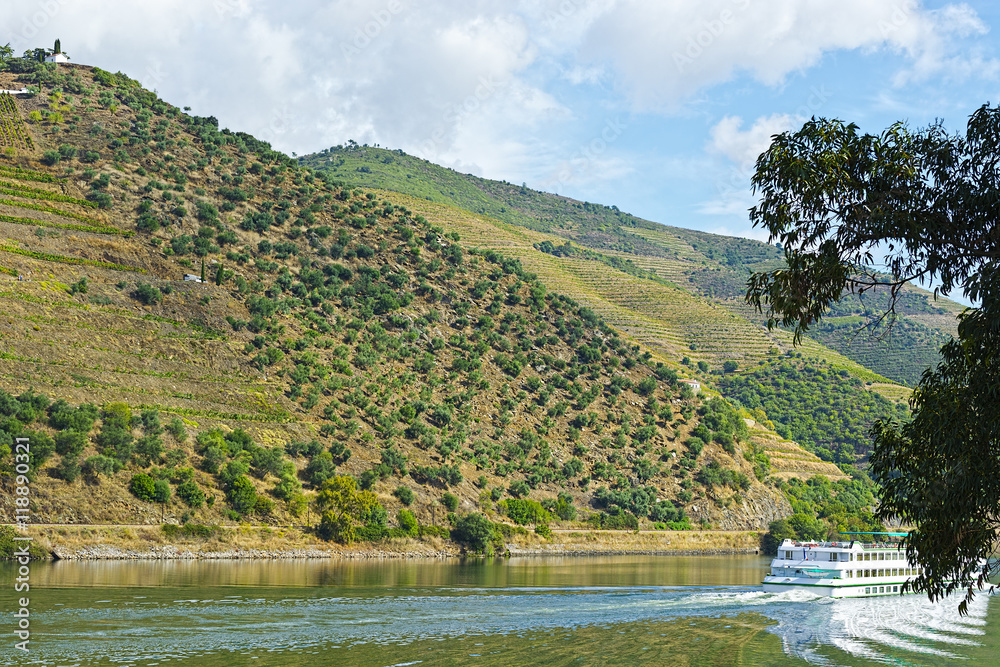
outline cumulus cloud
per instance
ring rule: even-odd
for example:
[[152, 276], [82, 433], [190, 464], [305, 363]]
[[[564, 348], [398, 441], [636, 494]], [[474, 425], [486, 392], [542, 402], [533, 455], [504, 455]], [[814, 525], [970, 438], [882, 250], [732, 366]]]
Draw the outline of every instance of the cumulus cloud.
[[697, 212], [704, 215], [745, 218], [748, 209], [756, 203], [750, 189], [750, 182], [758, 156], [767, 149], [774, 135], [800, 126], [806, 120], [802, 116], [786, 114], [772, 114], [755, 119], [749, 128], [743, 129], [743, 118], [733, 115], [725, 116], [710, 129], [706, 149], [709, 154], [724, 158], [728, 164], [717, 164], [715, 169], [716, 197], [698, 205]]
[[994, 74], [998, 66], [996, 59], [969, 57], [960, 50], [961, 37], [984, 32], [985, 27], [974, 11], [965, 4], [949, 5], [939, 10], [925, 10], [917, 0], [883, 3], [866, 0], [817, 0], [806, 4], [796, 0], [776, 0], [766, 3], [754, 3], [749, 0], [707, 0], [697, 3], [620, 0], [594, 21], [581, 45], [580, 59], [611, 63], [618, 75], [620, 88], [640, 110], [674, 110], [697, 91], [730, 80], [743, 71], [766, 85], [780, 84], [790, 73], [808, 69], [830, 51], [887, 49], [906, 54], [911, 62], [896, 81], [899, 85], [912, 78], [940, 74], [944, 67], [960, 76], [984, 64]]
[[[311, 152], [352, 139], [401, 149], [459, 169], [586, 195], [590, 188], [623, 194], [625, 184], [653, 190], [657, 176], [635, 165], [639, 149], [632, 137], [606, 139], [604, 122], [637, 113], [669, 114], [703, 97], [716, 85], [744, 74], [768, 86], [781, 84], [791, 74], [808, 70], [830, 53], [845, 50], [899, 54], [894, 90], [902, 99], [910, 83], [998, 75], [1000, 68], [992, 55], [964, 42], [985, 32], [987, 27], [968, 4], [950, 4], [930, 11], [916, 0], [873, 3], [868, 0], [769, 0], [706, 0], [697, 3], [672, 0], [441, 0], [425, 4], [412, 0], [189, 0], [7, 0], [0, 4], [0, 43], [9, 42], [18, 52], [60, 39], [75, 61], [129, 74], [170, 102], [219, 119], [223, 126], [252, 133], [286, 152]], [[758, 118], [746, 127], [740, 117], [729, 114], [713, 126], [704, 151], [718, 171], [704, 179], [721, 183], [719, 200], [703, 204], [703, 213], [721, 214], [745, 205], [733, 192], [745, 192], [746, 171], [772, 133], [813, 114], [829, 95], [820, 87], [800, 108]], [[647, 150], [672, 155], [667, 139], [660, 146], [650, 137]]]
[[741, 170], [747, 170], [753, 167], [759, 155], [766, 150], [775, 134], [794, 129], [805, 121], [804, 117], [786, 114], [773, 114], [768, 116], [757, 118], [749, 129], [742, 130], [743, 120], [740, 116], [726, 116], [710, 129], [709, 150], [725, 156]]

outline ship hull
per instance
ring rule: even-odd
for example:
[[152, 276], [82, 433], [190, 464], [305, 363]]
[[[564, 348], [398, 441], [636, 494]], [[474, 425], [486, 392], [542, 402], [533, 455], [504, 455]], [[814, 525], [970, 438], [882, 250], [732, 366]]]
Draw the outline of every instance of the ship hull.
[[837, 598], [866, 597], [892, 595], [900, 595], [903, 586], [899, 582], [883, 583], [846, 584], [818, 581], [805, 581], [793, 578], [781, 577], [767, 577], [762, 584], [764, 592], [778, 594], [793, 591], [805, 592], [813, 595]]

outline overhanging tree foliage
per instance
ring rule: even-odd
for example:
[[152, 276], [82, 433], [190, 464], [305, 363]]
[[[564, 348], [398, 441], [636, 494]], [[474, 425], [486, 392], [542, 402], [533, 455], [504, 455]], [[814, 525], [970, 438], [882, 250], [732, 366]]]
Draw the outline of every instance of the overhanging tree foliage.
[[981, 589], [990, 571], [981, 562], [993, 554], [1000, 523], [1000, 232], [1000, 109], [984, 106], [971, 115], [965, 136], [948, 134], [940, 122], [915, 132], [899, 122], [878, 135], [861, 134], [857, 126], [835, 120], [813, 119], [796, 132], [777, 135], [768, 150], [759, 157], [752, 183], [762, 201], [749, 212], [753, 225], [763, 227], [785, 250], [786, 267], [750, 276], [746, 300], [768, 314], [770, 326], [794, 326], [796, 340], [844, 295], [884, 289], [890, 296], [884, 317], [892, 321], [897, 296], [909, 280], [933, 280], [942, 295], [959, 290], [981, 305], [962, 314], [957, 338], [942, 348], [942, 363], [924, 374], [910, 401], [914, 420], [904, 425], [891, 420], [874, 424], [871, 472], [881, 487], [878, 519], [898, 518], [917, 527], [906, 540], [908, 552], [925, 570], [912, 586], [935, 599], [960, 587], [968, 590], [959, 610], [964, 613], [977, 587]]

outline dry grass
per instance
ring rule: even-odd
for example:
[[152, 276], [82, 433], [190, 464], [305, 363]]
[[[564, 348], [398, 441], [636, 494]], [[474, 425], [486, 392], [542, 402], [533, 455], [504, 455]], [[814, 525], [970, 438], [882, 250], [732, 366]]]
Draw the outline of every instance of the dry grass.
[[534, 544], [528, 541], [515, 543], [519, 549], [555, 554], [576, 552], [583, 553], [725, 552], [755, 552], [759, 549], [761, 533], [756, 531], [644, 531], [638, 532], [616, 531], [584, 531], [555, 531], [550, 539]]

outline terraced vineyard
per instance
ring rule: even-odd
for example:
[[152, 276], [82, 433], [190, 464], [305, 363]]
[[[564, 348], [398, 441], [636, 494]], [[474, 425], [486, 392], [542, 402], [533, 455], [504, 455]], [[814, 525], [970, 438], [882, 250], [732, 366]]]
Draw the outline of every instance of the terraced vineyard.
[[[682, 357], [690, 357], [692, 369], [699, 360], [717, 368], [726, 360], [734, 359], [743, 365], [753, 364], [765, 358], [771, 349], [784, 351], [792, 348], [792, 334], [779, 330], [768, 332], [765, 327], [726, 307], [709, 301], [683, 289], [646, 280], [615, 270], [600, 262], [573, 257], [558, 257], [535, 250], [534, 245], [547, 240], [558, 241], [555, 236], [480, 217], [458, 208], [392, 192], [393, 198], [414, 211], [440, 222], [450, 231], [457, 231], [466, 244], [501, 251], [520, 260], [526, 269], [537, 274], [551, 290], [572, 295], [612, 324], [649, 347], [665, 362], [677, 368]], [[806, 337], [801, 348], [803, 355], [827, 361], [837, 369], [845, 369], [864, 381], [892, 383], [853, 361]], [[654, 271], [658, 262], [670, 262], [662, 258], [630, 256]]]
[[[423, 201], [451, 205], [489, 219], [509, 232], [517, 228], [548, 236], [518, 236], [515, 245], [546, 239], [560, 255], [596, 256], [616, 269], [626, 262], [637, 269], [629, 272], [644, 278], [651, 274], [732, 313], [736, 318], [763, 325], [764, 317], [742, 306], [749, 272], [778, 269], [784, 256], [779, 248], [748, 239], [722, 236], [645, 221], [613, 207], [584, 202], [456, 172], [396, 151], [354, 145], [334, 148], [298, 159], [349, 184], [410, 193]], [[813, 339], [836, 351], [834, 355], [816, 345], [809, 351], [842, 367], [852, 369], [868, 368], [857, 375], [866, 381], [890, 380], [915, 385], [924, 369], [938, 361], [940, 344], [954, 333], [961, 306], [946, 300], [931, 301], [919, 288], [906, 288], [910, 307], [900, 310], [899, 335], [890, 344], [862, 340], [836, 324], [837, 315], [863, 315], [867, 309], [848, 299], [832, 314], [830, 323], [815, 327]], [[750, 329], [741, 334], [725, 323], [715, 331], [713, 321], [708, 331], [699, 331], [702, 341], [691, 340], [689, 334], [678, 333], [676, 340], [680, 347], [700, 346], [690, 358], [709, 361], [732, 358], [754, 359], [763, 345], [761, 336]], [[507, 241], [492, 238], [492, 231], [472, 231], [477, 241], [488, 248]], [[756, 341], [746, 353], [732, 353], [730, 342]], [[777, 332], [764, 337], [781, 347], [788, 338]], [[669, 349], [655, 339], [670, 340], [661, 333], [646, 339], [653, 347]], [[842, 358], [852, 359], [854, 364], [843, 364]]]
[[1, 93], [0, 98], [0, 145], [17, 149], [34, 150], [34, 143], [28, 130], [24, 123], [16, 103], [12, 95], [8, 93]]
[[755, 424], [750, 426], [752, 442], [763, 449], [771, 464], [771, 475], [776, 478], [787, 480], [793, 477], [808, 479], [814, 475], [821, 474], [834, 481], [841, 479], [850, 479], [835, 464], [823, 461], [818, 457], [791, 441], [783, 439]]

